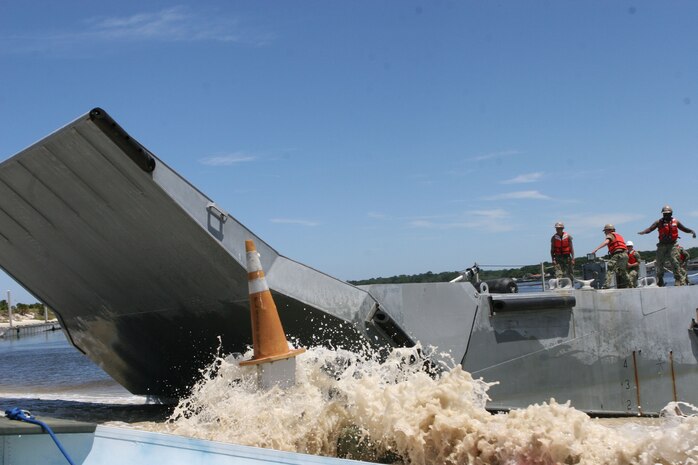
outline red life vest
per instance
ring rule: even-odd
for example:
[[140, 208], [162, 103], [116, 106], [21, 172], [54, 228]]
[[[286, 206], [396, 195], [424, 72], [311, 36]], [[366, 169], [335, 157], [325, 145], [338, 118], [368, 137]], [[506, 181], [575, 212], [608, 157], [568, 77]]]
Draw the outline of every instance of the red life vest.
[[638, 252], [634, 250], [633, 251], [628, 253], [629, 258], [628, 263], [628, 267], [637, 263], [638, 263], [638, 259], [637, 256]]
[[571, 255], [571, 236], [566, 232], [560, 237], [557, 233], [553, 237], [553, 255]]
[[672, 218], [670, 221], [666, 221], [665, 222], [663, 218], [659, 220], [658, 230], [659, 236], [659, 242], [674, 242], [678, 239], [679, 231], [676, 219]]
[[620, 251], [627, 250], [625, 243], [625, 241], [621, 235], [614, 232], [610, 234], [612, 234], [615, 240], [611, 241], [608, 245], [609, 253], [612, 254], [620, 250]]

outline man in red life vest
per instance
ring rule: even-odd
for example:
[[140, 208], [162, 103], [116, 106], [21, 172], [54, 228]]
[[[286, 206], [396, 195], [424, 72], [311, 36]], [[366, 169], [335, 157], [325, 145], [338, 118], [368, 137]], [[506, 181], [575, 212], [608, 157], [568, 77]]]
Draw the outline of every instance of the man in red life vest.
[[657, 245], [656, 262], [655, 262], [657, 281], [659, 286], [664, 286], [665, 261], [670, 262], [674, 276], [676, 286], [683, 285], [687, 279], [684, 271], [680, 265], [680, 252], [677, 246], [678, 230], [691, 234], [696, 239], [696, 234], [694, 230], [686, 227], [678, 220], [672, 217], [673, 211], [669, 205], [665, 205], [662, 209], [662, 218], [656, 221], [649, 227], [644, 230], [639, 232], [640, 235], [646, 234], [658, 228], [659, 237], [659, 241]]
[[622, 236], [615, 232], [615, 228], [613, 224], [606, 224], [603, 229], [605, 236], [605, 240], [591, 253], [595, 253], [606, 245], [611, 256], [608, 262], [605, 282], [603, 288], [608, 289], [611, 285], [611, 276], [610, 272], [615, 272], [617, 288], [627, 288], [629, 285], [629, 278], [627, 269], [628, 259], [627, 248], [624, 240]]
[[558, 279], [565, 277], [569, 278], [574, 285], [573, 268], [575, 262], [574, 255], [573, 241], [572, 236], [564, 231], [564, 224], [558, 221], [555, 225], [556, 232], [551, 239], [551, 257], [555, 272], [555, 277]]
[[638, 251], [634, 249], [634, 245], [632, 241], [627, 241], [626, 244], [628, 256], [628, 263], [627, 267], [628, 271], [630, 287], [635, 288], [637, 287], [640, 261], [641, 257]]

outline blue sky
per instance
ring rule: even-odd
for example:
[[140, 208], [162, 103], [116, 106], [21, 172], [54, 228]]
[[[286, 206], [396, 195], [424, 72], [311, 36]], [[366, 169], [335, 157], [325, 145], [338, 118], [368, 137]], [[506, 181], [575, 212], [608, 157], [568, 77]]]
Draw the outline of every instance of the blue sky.
[[[698, 212], [692, 180], [698, 169], [698, 3], [686, 1], [429, 1], [367, 1], [0, 2], [0, 159], [4, 160], [96, 106], [104, 108], [135, 138], [284, 255], [344, 280], [463, 269], [473, 263], [522, 266], [547, 259], [554, 222], [562, 220], [574, 237], [577, 256], [591, 251], [603, 240], [602, 225], [611, 222], [642, 251], [655, 248], [656, 236], [635, 234], [660, 216], [661, 207], [668, 202], [684, 225], [698, 229]], [[33, 300], [16, 283], [0, 273], [0, 290], [11, 289], [20, 301]], [[698, 246], [698, 240], [684, 237], [684, 246]]]

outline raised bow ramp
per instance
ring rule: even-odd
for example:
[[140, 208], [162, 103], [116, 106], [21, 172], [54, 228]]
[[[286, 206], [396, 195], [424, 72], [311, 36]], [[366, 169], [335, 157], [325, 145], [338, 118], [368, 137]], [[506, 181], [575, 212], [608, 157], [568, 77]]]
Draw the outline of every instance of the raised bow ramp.
[[97, 108], [0, 164], [0, 266], [19, 283], [57, 312], [64, 330], [71, 342], [132, 393], [175, 397], [194, 382], [202, 366], [211, 361], [220, 344], [222, 353], [243, 352], [251, 342], [247, 273], [245, 267], [245, 239], [255, 240], [286, 331], [306, 344], [321, 342], [350, 347], [374, 341], [379, 345], [394, 345], [394, 337], [372, 324], [378, 305], [369, 293], [282, 256], [219, 207], [131, 137], [102, 110]]

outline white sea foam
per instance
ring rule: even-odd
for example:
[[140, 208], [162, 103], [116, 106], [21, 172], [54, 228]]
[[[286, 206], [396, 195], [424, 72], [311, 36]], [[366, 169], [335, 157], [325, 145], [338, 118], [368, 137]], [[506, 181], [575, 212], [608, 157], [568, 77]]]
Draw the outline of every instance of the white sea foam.
[[277, 388], [267, 391], [257, 390], [255, 367], [240, 367], [234, 357], [220, 358], [203, 373], [204, 379], [196, 385], [190, 397], [181, 400], [168, 423], [138, 426], [194, 437], [320, 455], [348, 455], [355, 458], [422, 464], [698, 464], [698, 412], [690, 405], [668, 405], [665, 417], [648, 424], [629, 422], [610, 424], [592, 418], [568, 405], [551, 401], [505, 414], [491, 414], [484, 408], [490, 384], [473, 378], [459, 366], [434, 374], [425, 369], [420, 348], [395, 350], [382, 362], [377, 355], [367, 356], [344, 351], [314, 348], [297, 358], [297, 385], [285, 391]]

